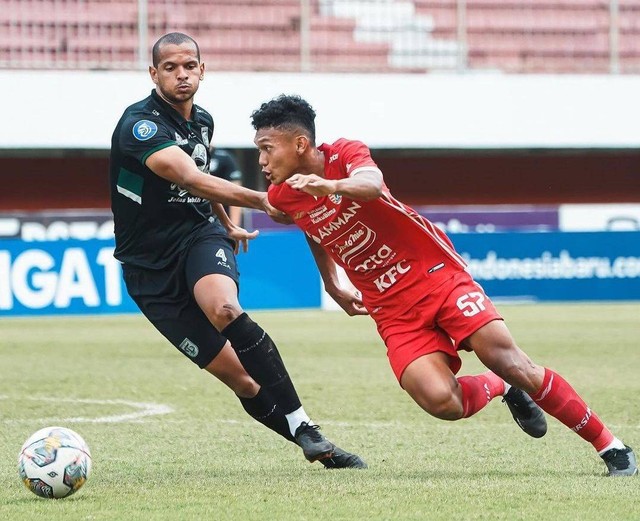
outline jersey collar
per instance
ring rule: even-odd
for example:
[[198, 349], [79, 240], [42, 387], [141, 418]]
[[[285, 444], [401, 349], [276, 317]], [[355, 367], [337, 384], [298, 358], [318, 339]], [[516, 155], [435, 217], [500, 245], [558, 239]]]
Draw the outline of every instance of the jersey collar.
[[[181, 125], [187, 122], [184, 117], [162, 98], [158, 95], [155, 89], [151, 90], [151, 97], [158, 106], [163, 112], [172, 119], [179, 125]], [[195, 102], [192, 107], [190, 120], [195, 122], [197, 119], [198, 113], [196, 109]]]

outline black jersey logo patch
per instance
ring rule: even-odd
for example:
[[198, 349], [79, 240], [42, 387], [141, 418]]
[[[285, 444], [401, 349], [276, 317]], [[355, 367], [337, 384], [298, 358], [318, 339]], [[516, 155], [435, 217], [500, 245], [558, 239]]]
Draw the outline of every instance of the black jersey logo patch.
[[207, 160], [207, 150], [205, 146], [198, 142], [195, 146], [191, 156], [199, 170], [203, 172], [207, 173], [209, 166]]
[[156, 134], [158, 129], [157, 125], [153, 122], [149, 120], [139, 120], [133, 127], [133, 133], [134, 137], [140, 141], [145, 141], [151, 138]]
[[189, 339], [185, 338], [179, 345], [179, 349], [183, 351], [188, 357], [195, 358], [199, 353], [199, 349], [197, 345]]

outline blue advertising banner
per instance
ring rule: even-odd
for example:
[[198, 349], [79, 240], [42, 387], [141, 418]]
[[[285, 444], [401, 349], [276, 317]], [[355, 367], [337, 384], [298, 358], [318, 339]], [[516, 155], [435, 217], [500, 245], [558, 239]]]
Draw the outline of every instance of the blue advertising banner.
[[321, 279], [302, 232], [292, 230], [285, 232], [261, 232], [258, 238], [250, 242], [248, 253], [240, 253], [237, 257], [240, 274], [240, 301], [242, 306], [247, 309], [319, 308], [321, 299]]
[[[640, 300], [640, 232], [567, 232], [523, 233], [451, 234], [457, 249], [468, 261], [470, 271], [491, 298], [538, 301], [601, 300]], [[123, 313], [136, 312], [137, 308], [128, 296], [122, 280], [120, 264], [113, 258], [114, 241], [93, 239], [40, 242], [28, 242], [20, 240], [3, 240], [0, 244], [0, 316], [25, 315]], [[246, 309], [316, 308], [321, 306], [321, 281], [303, 235], [299, 231], [263, 232], [258, 239], [250, 243], [250, 252], [237, 255], [241, 276], [240, 301]]]
[[122, 278], [120, 264], [113, 258], [114, 240], [30, 242], [9, 240], [0, 242], [0, 315], [29, 315], [123, 313], [137, 311], [135, 303], [128, 297]]
[[[137, 312], [138, 308], [128, 295], [122, 279], [120, 263], [113, 258], [114, 240], [64, 240], [41, 242], [28, 242], [20, 240], [5, 240], [0, 243], [0, 316], [15, 315], [91, 314]], [[249, 309], [303, 308], [320, 306], [320, 279], [302, 233], [298, 232], [276, 233], [262, 233], [259, 239], [251, 242], [249, 252], [237, 255], [241, 276], [240, 299], [243, 307]]]
[[571, 232], [525, 233], [464, 234], [450, 235], [457, 249], [469, 263], [469, 270], [490, 297], [538, 301], [599, 300], [640, 300], [640, 232]]

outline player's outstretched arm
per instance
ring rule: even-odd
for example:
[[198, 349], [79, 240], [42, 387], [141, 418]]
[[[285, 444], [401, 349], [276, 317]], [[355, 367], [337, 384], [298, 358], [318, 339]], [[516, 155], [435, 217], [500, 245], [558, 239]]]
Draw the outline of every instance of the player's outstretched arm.
[[380, 170], [363, 170], [348, 178], [333, 180], [326, 179], [314, 174], [295, 174], [285, 181], [291, 188], [302, 191], [314, 196], [324, 196], [332, 194], [341, 195], [354, 200], [368, 201], [378, 198], [382, 193], [383, 179]]
[[362, 302], [361, 296], [359, 292], [341, 287], [338, 276], [335, 263], [321, 246], [308, 237], [306, 237], [309, 246], [323, 281], [325, 289], [328, 293], [348, 315], [352, 316], [359, 315], [367, 315], [368, 313]]
[[150, 169], [157, 175], [189, 191], [191, 194], [228, 205], [232, 205], [257, 209], [265, 211], [270, 215], [275, 209], [269, 205], [265, 192], [257, 192], [216, 177], [204, 173], [199, 170], [190, 156], [176, 146], [170, 146], [154, 153], [148, 157], [145, 164]]

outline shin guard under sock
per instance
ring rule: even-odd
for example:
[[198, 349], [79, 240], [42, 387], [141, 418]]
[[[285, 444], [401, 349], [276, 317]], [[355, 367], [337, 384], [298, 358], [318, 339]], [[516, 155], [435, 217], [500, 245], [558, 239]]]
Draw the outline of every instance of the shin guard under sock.
[[502, 395], [504, 391], [504, 381], [490, 371], [479, 375], [458, 377], [457, 379], [462, 389], [463, 418], [469, 417], [476, 413], [486, 406], [490, 400], [497, 396]]
[[245, 411], [256, 420], [288, 440], [295, 443], [295, 440], [290, 431], [289, 424], [285, 416], [279, 408], [264, 389], [262, 387], [254, 398], [248, 398], [238, 397]]
[[221, 332], [230, 342], [245, 369], [252, 378], [271, 395], [281, 411], [287, 414], [299, 408], [301, 403], [281, 357], [274, 343], [263, 329], [249, 318], [248, 314], [244, 313], [239, 316], [225, 328]]
[[600, 451], [613, 441], [614, 437], [599, 418], [586, 404], [566, 380], [552, 370], [545, 368], [545, 373], [540, 391], [532, 395], [533, 400], [546, 412], [553, 416], [580, 436], [593, 445], [596, 450]]

